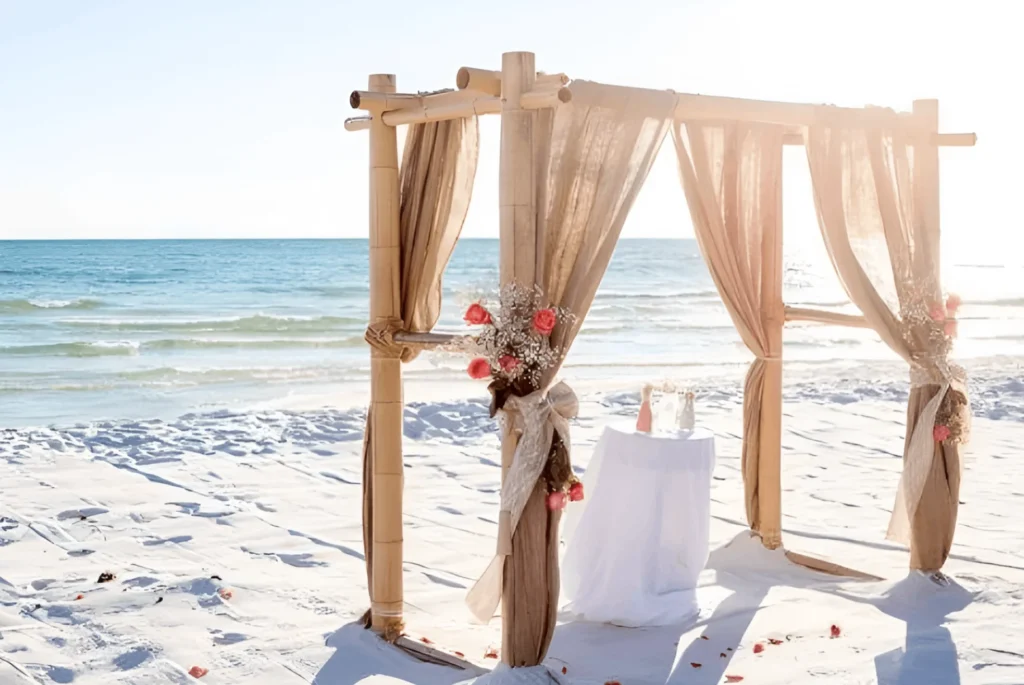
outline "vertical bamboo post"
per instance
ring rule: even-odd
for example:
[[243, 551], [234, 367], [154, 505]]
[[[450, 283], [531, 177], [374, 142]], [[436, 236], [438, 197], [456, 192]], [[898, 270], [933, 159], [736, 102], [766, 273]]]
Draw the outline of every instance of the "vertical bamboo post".
[[[371, 565], [371, 606], [372, 628], [380, 633], [400, 632], [403, 612], [403, 582], [402, 573], [403, 551], [402, 516], [403, 466], [402, 451], [403, 403], [400, 359], [374, 348], [371, 353], [371, 403], [373, 535]], [[372, 118], [369, 131], [370, 145], [369, 270], [370, 316], [373, 323], [401, 318], [400, 279], [401, 257], [399, 219], [400, 203], [396, 128], [385, 125], [378, 111]], [[395, 93], [396, 77], [389, 74], [376, 74], [369, 77], [369, 91]]]
[[[778, 179], [777, 187], [764, 190], [769, 193], [775, 193], [776, 213], [775, 217], [765, 217], [765, 229], [762, 238], [762, 291], [769, 359], [766, 365], [762, 401], [759, 442], [760, 448], [758, 463], [758, 492], [760, 533], [764, 547], [775, 549], [781, 546], [781, 447], [782, 425], [782, 371], [783, 332], [785, 321], [785, 309], [783, 296], [782, 169], [775, 175]], [[782, 148], [779, 144], [777, 157], [773, 156], [764, 163], [782, 165]]]
[[[520, 100], [522, 93], [532, 90], [535, 78], [535, 55], [528, 52], [509, 52], [502, 55], [502, 93], [499, 187], [500, 281], [503, 285], [514, 281], [525, 287], [532, 287], [535, 282], [536, 244], [536, 224], [533, 147], [533, 112], [521, 108]], [[514, 440], [506, 439], [502, 445], [502, 475], [507, 472], [516, 446]]]
[[921, 144], [914, 145], [913, 184], [916, 209], [924, 226], [933, 227], [932, 242], [928, 245], [930, 256], [935, 262], [937, 268], [941, 268], [940, 233], [939, 156], [939, 146], [930, 142], [937, 139], [939, 120], [939, 102], [935, 99], [913, 101], [913, 116], [918, 120]]

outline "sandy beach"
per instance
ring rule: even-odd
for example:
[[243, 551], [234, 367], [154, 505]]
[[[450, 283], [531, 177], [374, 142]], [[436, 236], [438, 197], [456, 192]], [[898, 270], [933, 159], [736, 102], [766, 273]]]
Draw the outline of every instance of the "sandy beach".
[[[203, 682], [338, 685], [361, 682], [454, 683], [468, 676], [452, 669], [420, 664], [384, 646], [354, 623], [368, 606], [360, 524], [362, 406], [343, 409], [295, 408], [185, 415], [174, 421], [101, 421], [69, 428], [5, 430], [0, 435], [0, 683], [188, 683], [193, 665], [210, 669]], [[789, 383], [786, 392], [783, 482], [785, 546], [886, 578], [882, 583], [830, 578], [793, 565], [748, 537], [743, 520], [738, 433], [742, 407], [738, 378], [700, 388], [697, 419], [716, 433], [718, 458], [712, 493], [711, 558], [700, 580], [698, 621], [674, 628], [634, 630], [567, 621], [559, 626], [547, 662], [574, 683], [719, 683], [729, 674], [749, 683], [830, 682], [855, 683], [1024, 683], [1024, 654], [1020, 647], [1024, 544], [1015, 532], [1022, 471], [1015, 457], [1024, 438], [1024, 391], [1018, 379], [977, 375], [974, 438], [968, 454], [957, 540], [946, 570], [956, 583], [945, 590], [906, 570], [907, 552], [883, 539], [899, 476], [904, 414], [901, 393], [864, 381]], [[406, 385], [405, 574], [408, 633], [488, 668], [497, 663], [484, 655], [500, 644], [500, 621], [474, 626], [462, 600], [493, 552], [499, 478], [497, 436], [480, 384]], [[574, 424], [575, 461], [582, 472], [605, 424], [633, 419], [639, 398], [635, 388], [582, 386], [581, 418]]]

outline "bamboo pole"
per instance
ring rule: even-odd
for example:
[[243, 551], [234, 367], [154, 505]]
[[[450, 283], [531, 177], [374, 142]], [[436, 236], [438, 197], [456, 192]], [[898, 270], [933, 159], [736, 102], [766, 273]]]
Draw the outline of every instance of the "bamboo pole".
[[[459, 90], [471, 90], [495, 96], [500, 96], [502, 88], [501, 81], [502, 72], [498, 71], [479, 69], [468, 67], [461, 67], [457, 73], [456, 83]], [[568, 84], [570, 80], [568, 76], [562, 73], [554, 74], [537, 73], [534, 80], [534, 86], [543, 88], [563, 86]]]
[[370, 116], [362, 116], [358, 117], [347, 118], [344, 122], [344, 127], [346, 131], [356, 131], [369, 130], [372, 117]]
[[[404, 124], [432, 122], [502, 112], [502, 102], [500, 97], [490, 96], [477, 96], [474, 91], [457, 91], [462, 100], [450, 96], [439, 100], [434, 96], [424, 98], [422, 102], [385, 112], [381, 115], [385, 124], [395, 126]], [[565, 86], [556, 89], [536, 90], [523, 93], [520, 98], [521, 109], [528, 110], [552, 107], [571, 101], [572, 95], [571, 90]]]
[[[783, 389], [782, 376], [783, 329], [785, 322], [785, 306], [783, 300], [783, 237], [782, 214], [782, 174], [778, 173], [778, 187], [765, 190], [777, 194], [776, 200], [777, 212], [775, 217], [766, 217], [765, 229], [761, 244], [762, 256], [761, 274], [763, 303], [769, 360], [765, 367], [759, 434], [758, 481], [759, 533], [765, 548], [775, 549], [781, 546], [781, 453]], [[782, 165], [781, 146], [778, 159], [768, 162]]]
[[785, 322], [798, 321], [810, 322], [857, 328], [872, 328], [863, 315], [851, 315], [821, 310], [785, 306]]
[[[533, 126], [535, 115], [521, 106], [521, 96], [531, 90], [535, 76], [535, 57], [531, 52], [511, 52], [502, 55], [502, 95], [499, 188], [500, 281], [502, 285], [514, 282], [526, 287], [535, 285], [536, 229]], [[534, 648], [525, 644], [541, 639], [547, 619], [545, 599], [535, 594], [541, 592], [548, 596], [550, 588], [545, 565], [526, 572], [522, 567], [523, 558], [545, 547], [548, 526], [520, 527], [513, 537], [511, 553], [505, 564], [502, 609], [502, 661], [510, 666], [535, 665], [540, 662], [529, 663]], [[518, 440], [515, 431], [504, 429], [502, 437], [502, 484], [512, 463]], [[537, 503], [531, 498], [526, 509]], [[524, 519], [531, 520], [524, 510]]]
[[[928, 245], [930, 256], [937, 268], [941, 267], [940, 250], [940, 214], [939, 159], [937, 148], [926, 145], [915, 148], [914, 155], [913, 183], [915, 206], [923, 226], [934, 227], [933, 241]], [[939, 121], [939, 108], [938, 99], [914, 100], [913, 112], [919, 126], [931, 135], [937, 132]]]
[[535, 55], [524, 52], [503, 53], [501, 85], [501, 135], [499, 183], [500, 259], [500, 280], [503, 285], [513, 281], [527, 287], [533, 287], [535, 279], [536, 224], [535, 219], [535, 190], [533, 180], [533, 114], [522, 107], [522, 96], [532, 90], [535, 78]]
[[[402, 517], [403, 471], [402, 448], [403, 411], [401, 360], [375, 349], [371, 350], [371, 401], [373, 538], [371, 565], [371, 625], [375, 631], [386, 634], [401, 632], [403, 612], [403, 583], [402, 572], [403, 550]], [[397, 131], [375, 116], [370, 124], [370, 217], [369, 264], [370, 318], [373, 323], [401, 318], [400, 299], [401, 295], [400, 280], [401, 257], [399, 215], [400, 204]], [[386, 93], [395, 91], [395, 75], [377, 74], [369, 77], [370, 91]]]
[[[422, 103], [382, 113], [382, 118], [385, 124], [392, 126], [417, 123], [424, 123], [471, 117], [487, 114], [499, 113], [501, 109], [501, 98], [489, 96], [481, 96], [474, 99], [465, 99], [460, 102]], [[461, 93], [469, 94], [473, 91], [460, 91]]]
[[[477, 115], [500, 113], [500, 100], [495, 102], [484, 98], [477, 101], [468, 101], [473, 103], [472, 110], [466, 104], [443, 111], [433, 110], [430, 117], [443, 116], [450, 118]], [[941, 147], [971, 147], [976, 145], [977, 137], [976, 133], [940, 133], [932, 136], [932, 143]], [[414, 117], [408, 107], [384, 113], [385, 123], [392, 125], [399, 125], [413, 122]], [[344, 123], [345, 130], [350, 132], [368, 130], [370, 127], [371, 115], [347, 118]], [[794, 130], [784, 135], [784, 146], [804, 146], [804, 134], [798, 130]], [[530, 94], [552, 99], [546, 91], [535, 90]], [[559, 89], [558, 97], [559, 101], [564, 97]], [[434, 121], [439, 119], [430, 118], [426, 120]]]

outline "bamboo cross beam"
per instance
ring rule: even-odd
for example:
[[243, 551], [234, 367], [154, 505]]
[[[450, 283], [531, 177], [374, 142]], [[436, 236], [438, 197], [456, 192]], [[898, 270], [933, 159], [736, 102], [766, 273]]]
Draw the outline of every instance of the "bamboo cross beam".
[[872, 328], [864, 316], [844, 314], [822, 310], [807, 308], [801, 308], [785, 306], [785, 322], [800, 321], [819, 323], [858, 328]]
[[[932, 136], [932, 142], [940, 147], [974, 147], [977, 142], [977, 135], [973, 133], [939, 133]], [[345, 130], [350, 132], [368, 130], [373, 117], [369, 115], [346, 118], [344, 124]], [[788, 146], [802, 146], [804, 142], [803, 134], [795, 130], [784, 135], [784, 144]], [[384, 122], [392, 126], [396, 119], [400, 120], [409, 114], [403, 110], [395, 110], [385, 114]], [[476, 108], [480, 110], [477, 114], [490, 114], [500, 112], [500, 102], [499, 109], [491, 111], [495, 105], [488, 100], [486, 104], [482, 103]], [[436, 108], [433, 113], [437, 113]]]
[[[401, 94], [393, 95], [362, 91], [354, 91], [349, 98], [353, 108], [368, 110], [375, 116], [380, 116], [383, 123], [390, 126], [448, 120], [486, 114], [496, 114], [501, 112], [502, 102], [501, 97], [480, 94], [475, 91], [464, 90], [419, 96]], [[559, 106], [572, 100], [571, 88], [563, 86], [534, 89], [521, 94], [519, 105], [522, 109], [533, 110]], [[357, 118], [346, 121], [346, 130], [364, 130], [372, 118], [365, 120]]]
[[[457, 73], [456, 83], [459, 90], [471, 90], [495, 96], [501, 96], [501, 72], [467, 67], [461, 67]], [[542, 88], [549, 87], [558, 87], [567, 85], [570, 80], [566, 74], [546, 74], [538, 72], [535, 77], [534, 86]]]

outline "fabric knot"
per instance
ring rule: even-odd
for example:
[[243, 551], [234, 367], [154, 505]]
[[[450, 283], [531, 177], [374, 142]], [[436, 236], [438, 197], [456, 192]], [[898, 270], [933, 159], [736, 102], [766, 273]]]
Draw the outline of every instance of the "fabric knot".
[[407, 346], [395, 340], [395, 335], [404, 331], [404, 323], [399, 319], [387, 319], [372, 323], [368, 326], [364, 335], [364, 339], [373, 349], [390, 358], [399, 358], [405, 362], [411, 361], [416, 356], [416, 352]]

